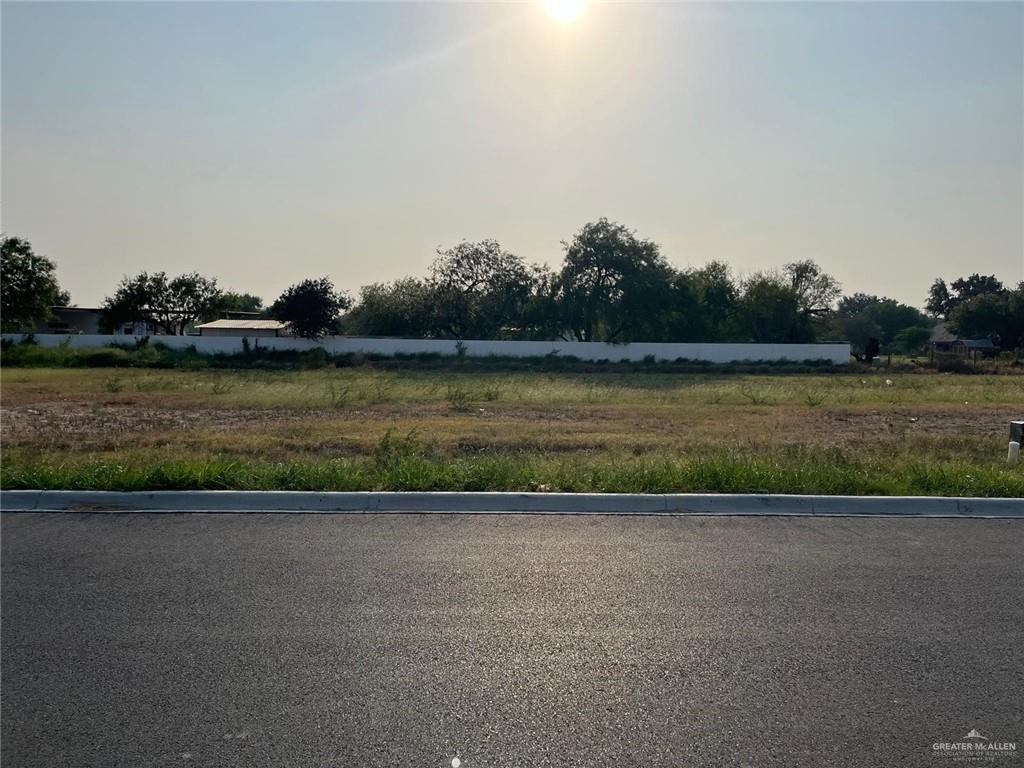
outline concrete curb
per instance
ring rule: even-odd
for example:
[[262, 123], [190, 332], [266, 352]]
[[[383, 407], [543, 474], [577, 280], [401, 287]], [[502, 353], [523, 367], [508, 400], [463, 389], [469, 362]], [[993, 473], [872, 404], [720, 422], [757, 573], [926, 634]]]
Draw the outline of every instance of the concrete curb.
[[529, 493], [309, 492], [184, 491], [130, 492], [78, 491], [0, 491], [0, 512], [170, 512], [273, 513], [445, 513], [685, 515], [779, 515], [1024, 518], [1024, 498], [880, 497], [719, 494], [599, 494]]

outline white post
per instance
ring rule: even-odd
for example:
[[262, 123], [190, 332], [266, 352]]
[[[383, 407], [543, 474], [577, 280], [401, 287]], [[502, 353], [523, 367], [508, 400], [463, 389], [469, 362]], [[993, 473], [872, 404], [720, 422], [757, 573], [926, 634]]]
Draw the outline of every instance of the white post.
[[1021, 443], [1024, 442], [1024, 421], [1010, 421], [1010, 441], [1008, 447], [1007, 463], [1011, 465], [1019, 464]]
[[1011, 465], [1016, 465], [1020, 459], [1020, 443], [1015, 441], [1009, 442], [1007, 462]]

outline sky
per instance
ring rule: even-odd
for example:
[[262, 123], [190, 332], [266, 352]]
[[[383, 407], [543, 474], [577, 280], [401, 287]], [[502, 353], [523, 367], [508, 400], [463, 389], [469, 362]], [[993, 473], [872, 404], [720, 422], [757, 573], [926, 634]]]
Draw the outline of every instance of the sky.
[[565, 242], [587, 222], [606, 216], [659, 243], [665, 256], [679, 268], [725, 259], [739, 275], [811, 258], [840, 280], [847, 294], [862, 290], [922, 306], [931, 281], [981, 271], [1013, 283], [1024, 279], [1024, 3], [593, 3], [573, 23], [558, 23], [538, 3], [101, 3], [2, 3], [0, 216], [4, 233], [25, 237], [58, 264], [59, 279], [80, 307], [99, 304], [123, 275], [146, 270], [197, 271], [269, 301], [297, 280], [326, 274], [355, 295], [360, 285], [425, 273], [438, 247], [491, 237], [530, 262], [559, 266]]

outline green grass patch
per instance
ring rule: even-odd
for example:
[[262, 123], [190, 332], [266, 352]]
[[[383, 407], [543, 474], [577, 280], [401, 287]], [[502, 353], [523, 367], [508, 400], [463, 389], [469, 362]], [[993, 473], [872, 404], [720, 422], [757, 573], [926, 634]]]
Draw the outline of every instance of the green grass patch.
[[823, 453], [794, 449], [777, 456], [754, 456], [736, 451], [716, 451], [693, 457], [579, 457], [492, 455], [446, 459], [410, 449], [392, 448], [370, 457], [270, 462], [253, 459], [146, 460], [104, 461], [85, 459], [66, 461], [27, 456], [4, 462], [1, 485], [6, 489], [168, 490], [449, 491], [524, 491], [630, 493], [668, 493], [681, 492], [1024, 497], [1024, 473], [995, 463], [973, 464], [949, 460], [928, 463], [856, 457], [838, 449]]
[[361, 366], [271, 370], [208, 367], [159, 369], [128, 366], [104, 367], [2, 367], [3, 445], [0, 482], [4, 488], [150, 489], [469, 490], [628, 492], [727, 492], [1024, 496], [1024, 468], [1004, 466], [1007, 420], [1024, 416], [1024, 376], [850, 371], [839, 373], [740, 373], [607, 369], [593, 371]]

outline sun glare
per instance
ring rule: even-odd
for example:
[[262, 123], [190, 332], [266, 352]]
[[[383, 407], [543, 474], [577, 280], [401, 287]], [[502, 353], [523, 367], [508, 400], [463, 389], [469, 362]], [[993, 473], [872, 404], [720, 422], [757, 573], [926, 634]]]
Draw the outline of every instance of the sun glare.
[[586, 4], [586, 0], [544, 0], [545, 9], [550, 17], [558, 22], [565, 23], [571, 22], [577, 19], [582, 13]]

